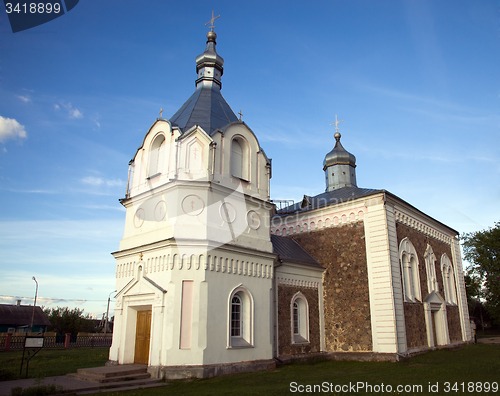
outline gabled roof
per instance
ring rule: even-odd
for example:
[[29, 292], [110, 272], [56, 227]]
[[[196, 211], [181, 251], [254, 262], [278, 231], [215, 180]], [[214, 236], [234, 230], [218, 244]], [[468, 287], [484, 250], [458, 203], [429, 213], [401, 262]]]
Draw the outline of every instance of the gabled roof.
[[351, 186], [347, 187], [344, 187], [330, 191], [325, 192], [312, 197], [305, 195], [302, 201], [293, 205], [284, 208], [279, 210], [276, 215], [287, 215], [293, 213], [315, 209], [349, 201], [378, 193], [384, 192], [385, 190], [370, 189]]
[[178, 126], [183, 132], [189, 129], [195, 125], [200, 125], [210, 136], [216, 130], [231, 122], [238, 121], [238, 119], [222, 95], [219, 89], [214, 85], [212, 88], [208, 86], [200, 86], [174, 115], [170, 118], [170, 122], [174, 125]]
[[[31, 325], [31, 321], [33, 313], [33, 306], [19, 305], [20, 306], [14, 305], [0, 304], [0, 325], [25, 326]], [[50, 321], [40, 307], [36, 305], [35, 310], [33, 324], [39, 326], [47, 326], [51, 325]]]
[[273, 253], [278, 254], [280, 261], [286, 261], [291, 262], [317, 268], [324, 269], [324, 268], [319, 262], [300, 246], [297, 242], [292, 239], [285, 237], [275, 235], [271, 234], [271, 240], [273, 247]]

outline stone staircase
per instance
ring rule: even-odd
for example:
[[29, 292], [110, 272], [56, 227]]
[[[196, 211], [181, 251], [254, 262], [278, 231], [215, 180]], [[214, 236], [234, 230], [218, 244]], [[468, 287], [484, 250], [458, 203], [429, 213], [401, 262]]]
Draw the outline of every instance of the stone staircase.
[[78, 369], [76, 373], [67, 374], [66, 377], [82, 381], [86, 381], [94, 384], [89, 384], [89, 388], [79, 389], [76, 394], [94, 393], [97, 391], [119, 391], [135, 389], [141, 389], [168, 385], [159, 379], [153, 379], [147, 371], [147, 366], [135, 364], [110, 366], [82, 369]]

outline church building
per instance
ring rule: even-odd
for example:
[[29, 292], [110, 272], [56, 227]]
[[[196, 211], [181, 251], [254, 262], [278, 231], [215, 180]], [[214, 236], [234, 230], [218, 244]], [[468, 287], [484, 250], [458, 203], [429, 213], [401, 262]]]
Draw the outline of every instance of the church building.
[[271, 161], [259, 143], [257, 133], [237, 117], [220, 92], [224, 60], [217, 52], [213, 28], [208, 32], [205, 51], [196, 58], [196, 91], [169, 120], [159, 117], [149, 129], [129, 165], [126, 195], [120, 201], [126, 209], [125, 231], [117, 252], [115, 322], [108, 364], [144, 363], [152, 375], [159, 378], [198, 378], [273, 368], [277, 362], [297, 357], [323, 355], [335, 358], [380, 359], [395, 360], [426, 349], [471, 340], [458, 233], [387, 191], [356, 187], [356, 158], [344, 149], [337, 129], [335, 146], [324, 158], [326, 191], [316, 196], [305, 196], [300, 203], [277, 207], [270, 197]]

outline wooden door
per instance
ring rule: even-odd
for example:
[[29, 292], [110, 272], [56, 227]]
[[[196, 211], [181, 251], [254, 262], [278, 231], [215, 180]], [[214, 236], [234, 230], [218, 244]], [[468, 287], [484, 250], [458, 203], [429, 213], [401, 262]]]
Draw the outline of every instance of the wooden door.
[[138, 311], [137, 316], [136, 335], [135, 348], [134, 363], [141, 364], [148, 364], [149, 356], [150, 337], [151, 329], [151, 317], [152, 311], [150, 310], [148, 311]]

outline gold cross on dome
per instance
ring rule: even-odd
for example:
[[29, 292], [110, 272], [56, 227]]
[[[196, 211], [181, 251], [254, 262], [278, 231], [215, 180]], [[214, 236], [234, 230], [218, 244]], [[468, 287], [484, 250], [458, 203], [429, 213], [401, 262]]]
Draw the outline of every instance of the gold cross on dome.
[[336, 132], [338, 132], [339, 131], [338, 124], [342, 122], [343, 122], [343, 120], [339, 121], [337, 119], [337, 115], [335, 115], [335, 122], [329, 125], [335, 125]]
[[211, 27], [211, 31], [213, 31], [213, 30], [215, 26], [214, 27], [214, 22], [218, 17], [219, 19], [220, 15], [216, 17], [214, 17], [214, 10], [212, 10], [212, 17], [210, 21], [205, 24], [205, 26], [209, 24], [211, 24], [210, 29]]
[[160, 114], [160, 118], [162, 118], [162, 114], [163, 110], [162, 107], [159, 113]]
[[242, 121], [241, 117], [244, 115], [241, 113], [241, 109], [238, 114], [239, 114], [239, 121]]

